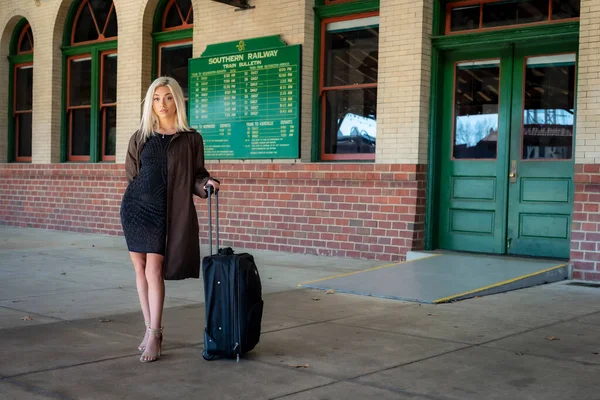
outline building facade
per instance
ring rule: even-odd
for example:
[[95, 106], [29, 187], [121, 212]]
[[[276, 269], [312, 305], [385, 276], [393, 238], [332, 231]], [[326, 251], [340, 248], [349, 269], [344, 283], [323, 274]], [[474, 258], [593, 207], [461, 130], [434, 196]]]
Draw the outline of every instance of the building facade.
[[[140, 121], [142, 97], [154, 77], [173, 75], [183, 86], [191, 108], [195, 102], [189, 59], [198, 59], [225, 43], [252, 43], [252, 39], [277, 36], [288, 46], [301, 45], [297, 102], [288, 104], [298, 118], [297, 151], [293, 157], [211, 158], [206, 168], [223, 182], [221, 238], [233, 247], [400, 261], [412, 250], [434, 249], [570, 259], [575, 280], [600, 281], [600, 29], [595, 22], [600, 15], [600, 0], [462, 1], [406, 0], [264, 0], [234, 1], [240, 8], [212, 0], [8, 0], [0, 3], [0, 80], [8, 91], [0, 100], [0, 153], [0, 224], [121, 235], [119, 211], [121, 197], [126, 185], [123, 165], [127, 143]], [[204, 203], [198, 202], [200, 224], [207, 217]]]

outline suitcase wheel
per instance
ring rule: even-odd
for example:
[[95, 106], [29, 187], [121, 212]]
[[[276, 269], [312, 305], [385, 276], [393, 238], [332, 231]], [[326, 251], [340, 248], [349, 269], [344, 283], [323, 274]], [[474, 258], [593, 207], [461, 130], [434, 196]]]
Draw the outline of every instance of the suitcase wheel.
[[203, 358], [208, 361], [211, 361], [215, 359], [215, 356], [211, 354], [210, 354], [205, 350], [203, 350], [202, 355]]

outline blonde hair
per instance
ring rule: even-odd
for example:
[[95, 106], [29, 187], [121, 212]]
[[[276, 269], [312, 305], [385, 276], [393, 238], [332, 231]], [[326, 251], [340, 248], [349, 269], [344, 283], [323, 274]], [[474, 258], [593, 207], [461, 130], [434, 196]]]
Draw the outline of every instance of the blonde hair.
[[142, 116], [138, 132], [141, 137], [142, 143], [152, 136], [153, 132], [159, 129], [159, 119], [153, 109], [153, 99], [156, 88], [165, 86], [169, 88], [175, 102], [177, 111], [176, 112], [177, 117], [176, 128], [178, 132], [191, 130], [187, 121], [186, 106], [182, 90], [178, 82], [173, 78], [164, 76], [156, 79], [149, 87], [143, 102], [143, 107]]

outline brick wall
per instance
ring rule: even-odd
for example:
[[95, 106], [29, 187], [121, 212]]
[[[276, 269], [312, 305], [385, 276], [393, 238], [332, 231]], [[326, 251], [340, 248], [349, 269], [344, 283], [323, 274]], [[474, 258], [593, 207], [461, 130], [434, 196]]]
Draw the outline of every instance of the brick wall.
[[[425, 204], [425, 165], [328, 164], [213, 164], [208, 166], [211, 173], [224, 181], [220, 207], [222, 244], [240, 248], [257, 249], [395, 261], [402, 260], [409, 249], [423, 249]], [[122, 194], [126, 186], [122, 165], [96, 164], [25, 165], [5, 164], [0, 166], [0, 224], [113, 235], [121, 235], [119, 211]], [[200, 227], [206, 227], [206, 202], [197, 199]], [[203, 240], [206, 244], [207, 232], [201, 228]]]
[[575, 170], [575, 199], [573, 219], [571, 249], [571, 260], [573, 267], [573, 279], [577, 279], [589, 281], [600, 281], [600, 164], [577, 164]]
[[0, 164], [0, 223], [6, 225], [114, 235], [121, 234], [119, 211], [122, 195], [127, 183], [123, 178], [123, 165], [93, 164]]

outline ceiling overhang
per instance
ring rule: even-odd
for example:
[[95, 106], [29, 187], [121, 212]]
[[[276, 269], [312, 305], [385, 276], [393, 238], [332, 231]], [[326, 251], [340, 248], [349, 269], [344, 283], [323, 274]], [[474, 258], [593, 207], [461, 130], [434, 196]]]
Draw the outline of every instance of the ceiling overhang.
[[237, 8], [237, 10], [244, 10], [251, 9], [255, 8], [255, 6], [251, 6], [248, 4], [248, 0], [212, 0], [214, 1], [228, 5], [232, 6]]

